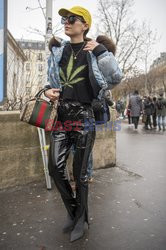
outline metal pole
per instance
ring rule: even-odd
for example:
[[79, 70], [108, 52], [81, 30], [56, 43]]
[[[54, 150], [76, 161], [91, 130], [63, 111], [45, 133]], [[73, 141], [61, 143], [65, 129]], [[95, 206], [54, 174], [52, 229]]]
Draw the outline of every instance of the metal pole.
[[[52, 36], [52, 14], [53, 0], [46, 0], [46, 23], [45, 42], [45, 83], [47, 83], [47, 66], [48, 68], [47, 61], [50, 54], [48, 47], [48, 45], [49, 41]], [[46, 145], [45, 132], [45, 130], [41, 128], [37, 128], [38, 130], [39, 137], [41, 149], [43, 162], [44, 168], [45, 177], [46, 181], [47, 189], [51, 189], [51, 177], [49, 176], [48, 167], [48, 145]]]
[[7, 96], [7, 16], [8, 0], [0, 0], [0, 7], [1, 5], [0, 12], [0, 105], [2, 105], [5, 103]]
[[50, 146], [46, 145], [45, 132], [45, 130], [41, 128], [37, 128], [39, 137], [40, 144], [42, 156], [44, 168], [44, 172], [45, 176], [47, 189], [51, 189], [51, 177], [49, 176], [48, 165], [48, 154], [47, 156], [48, 147]]
[[[53, 35], [52, 34], [52, 14], [53, 4], [53, 0], [46, 0], [46, 35], [45, 44], [46, 60], [46, 72], [47, 70], [47, 61], [50, 54], [50, 52], [48, 46], [50, 40]], [[69, 182], [70, 181], [70, 177], [69, 172], [67, 166], [66, 167], [66, 174], [68, 178]], [[46, 74], [46, 81], [44, 82], [47, 82], [47, 71]]]
[[52, 37], [52, 12], [53, 4], [53, 0], [46, 0], [46, 26], [45, 45], [46, 61], [46, 68], [45, 66], [46, 72], [46, 81], [44, 82], [47, 82], [47, 66], [48, 68], [47, 61], [50, 54], [48, 46], [50, 38]]

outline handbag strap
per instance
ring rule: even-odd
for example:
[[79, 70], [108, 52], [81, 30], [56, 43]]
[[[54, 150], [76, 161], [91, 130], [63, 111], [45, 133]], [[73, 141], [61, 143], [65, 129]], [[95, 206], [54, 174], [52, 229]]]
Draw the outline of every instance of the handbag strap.
[[[48, 88], [44, 88], [40, 90], [35, 96], [35, 98], [39, 98], [45, 90], [48, 90]], [[50, 100], [49, 102], [52, 106], [53, 105], [56, 103], [56, 105], [60, 105], [59, 100], [53, 101]]]
[[39, 91], [35, 96], [37, 98], [39, 98], [46, 89], [44, 88], [40, 90]]

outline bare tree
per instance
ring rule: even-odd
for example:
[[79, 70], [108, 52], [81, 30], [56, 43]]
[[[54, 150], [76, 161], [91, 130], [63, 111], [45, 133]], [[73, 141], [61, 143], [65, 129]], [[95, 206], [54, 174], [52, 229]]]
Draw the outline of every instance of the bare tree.
[[135, 71], [133, 76], [133, 73], [132, 76], [129, 77], [129, 76], [123, 80], [123, 84], [118, 86], [114, 89], [113, 89], [112, 93], [115, 99], [116, 100], [120, 98], [127, 98], [127, 96], [128, 96], [136, 90], [136, 89], [139, 90], [142, 95], [144, 94], [144, 89], [143, 91], [144, 85], [144, 74], [142, 74], [138, 71]]
[[[38, 4], [38, 5], [36, 8], [32, 8], [28, 6], [26, 8], [27, 11], [34, 11], [40, 9], [43, 15], [43, 17], [46, 21], [46, 13], [45, 0], [44, 3], [40, 0], [37, 0]], [[37, 28], [31, 27], [29, 27], [26, 29], [27, 31], [28, 32], [32, 34], [32, 33], [43, 37], [45, 40], [45, 30], [44, 32], [41, 30]], [[57, 35], [61, 32], [63, 27], [62, 27], [60, 23], [57, 23], [56, 25], [52, 27], [52, 35]]]
[[[144, 42], [142, 48], [141, 47], [142, 60], [144, 64], [145, 78], [144, 82], [145, 86], [145, 94], [151, 93], [152, 89], [151, 87], [153, 86], [154, 82], [153, 83], [154, 77], [154, 71], [152, 74], [152, 72], [148, 74], [149, 69], [149, 65], [151, 61], [151, 57], [153, 49], [153, 47], [156, 43], [158, 39], [157, 36], [157, 32], [152, 32], [150, 25], [146, 25], [144, 22], [143, 26], [144, 34]], [[153, 81], [152, 82], [150, 85], [149, 81]]]
[[145, 73], [141, 73], [143, 74], [138, 73], [138, 74], [129, 78], [129, 77], [125, 79], [124, 80], [123, 84], [119, 86], [113, 90], [113, 95], [116, 100], [119, 98], [126, 97], [136, 89], [138, 89], [140, 93], [142, 96], [145, 95], [154, 96], [161, 92], [161, 91], [165, 93], [166, 96], [166, 66], [164, 65], [159, 67], [158, 67], [151, 70], [147, 73], [147, 91], [145, 94]]
[[98, 16], [98, 20], [100, 24], [97, 29], [97, 33], [105, 34], [109, 36], [113, 39], [117, 46], [117, 58], [119, 62], [123, 72], [126, 77], [134, 71], [137, 64], [142, 62], [142, 53], [144, 45], [145, 39], [145, 23], [139, 26], [136, 21], [133, 17], [132, 12], [132, 8], [134, 1], [132, 0], [99, 0], [98, 10], [99, 14]]
[[24, 81], [23, 71], [24, 69], [24, 62], [21, 62], [18, 55], [13, 53], [9, 46], [8, 48], [8, 54], [7, 73], [8, 83], [7, 90], [8, 94], [4, 104], [3, 107], [4, 110], [15, 110], [22, 106], [24, 99], [25, 101], [26, 91]]
[[158, 82], [159, 80], [158, 84], [159, 90], [158, 91], [162, 90], [163, 89], [166, 96], [166, 66], [164, 66], [159, 68], [157, 74], [158, 72], [157, 76], [158, 74]]

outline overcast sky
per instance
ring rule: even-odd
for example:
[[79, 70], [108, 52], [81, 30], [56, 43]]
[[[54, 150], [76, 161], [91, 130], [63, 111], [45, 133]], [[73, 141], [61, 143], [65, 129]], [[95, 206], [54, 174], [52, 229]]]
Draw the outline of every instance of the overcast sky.
[[[35, 40], [41, 38], [35, 34], [31, 34], [26, 31], [28, 27], [36, 27], [44, 32], [45, 28], [45, 21], [40, 10], [27, 11], [26, 8], [28, 6], [33, 8], [38, 7], [37, 0], [8, 0], [8, 27], [12, 34], [16, 38], [33, 39]], [[161, 37], [160, 40], [156, 46], [153, 53], [154, 57], [159, 56], [160, 52], [166, 51], [166, 30], [165, 26], [166, 4], [166, 0], [135, 0], [135, 4], [133, 8], [133, 14], [138, 21], [141, 22], [145, 20], [151, 23], [152, 30], [157, 30], [159, 36]], [[97, 8], [97, 0], [53, 0], [53, 24], [60, 22], [60, 18], [57, 14], [58, 10], [63, 7], [67, 8], [76, 5], [80, 5], [88, 9], [91, 13], [93, 18], [95, 16]], [[92, 28], [93, 31], [93, 25]]]

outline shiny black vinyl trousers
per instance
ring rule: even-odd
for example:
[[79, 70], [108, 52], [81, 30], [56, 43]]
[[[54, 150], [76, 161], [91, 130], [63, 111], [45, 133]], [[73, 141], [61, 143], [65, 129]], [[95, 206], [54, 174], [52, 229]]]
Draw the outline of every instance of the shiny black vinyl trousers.
[[[95, 128], [95, 122], [93, 110], [90, 104], [81, 104], [77, 102], [66, 101], [66, 102], [61, 101], [58, 110], [58, 120], [55, 125], [50, 137], [49, 162], [48, 167], [50, 176], [52, 176], [56, 186], [60, 193], [65, 206], [72, 219], [74, 219], [76, 224], [79, 218], [83, 215], [85, 215], [85, 220], [89, 225], [88, 218], [88, 183], [87, 168], [89, 155], [93, 147], [96, 133]], [[73, 159], [73, 172], [74, 180], [76, 184], [76, 195], [74, 195], [73, 191], [67, 177], [66, 170], [66, 162], [70, 152], [72, 144], [74, 145], [75, 151]]]

